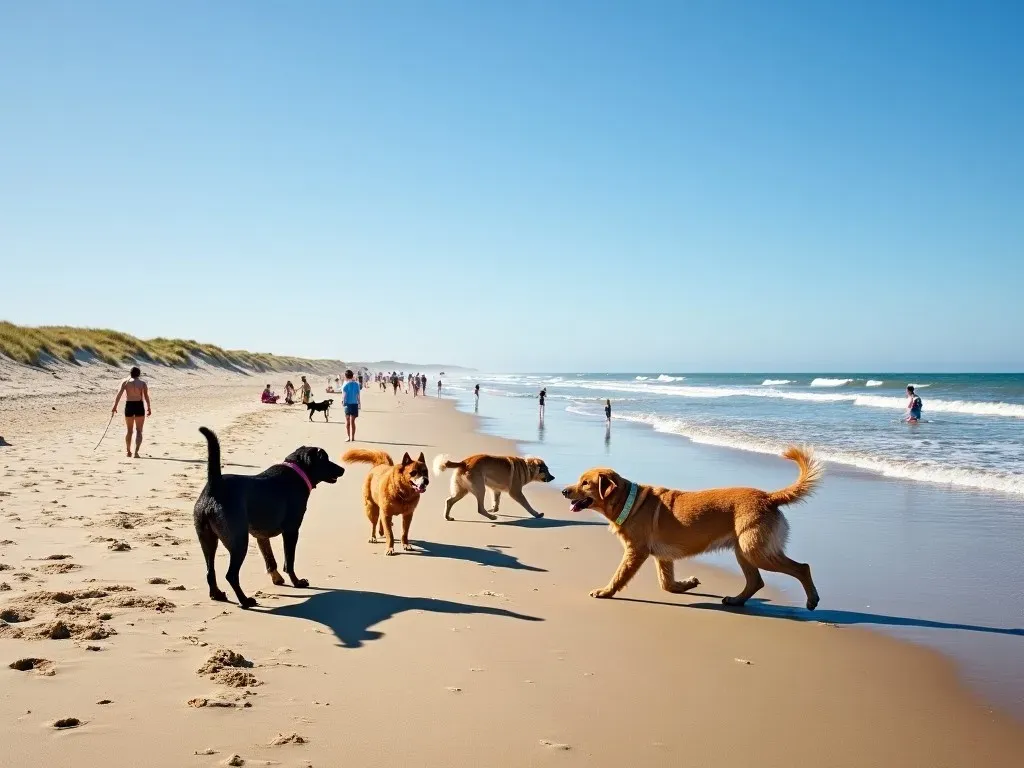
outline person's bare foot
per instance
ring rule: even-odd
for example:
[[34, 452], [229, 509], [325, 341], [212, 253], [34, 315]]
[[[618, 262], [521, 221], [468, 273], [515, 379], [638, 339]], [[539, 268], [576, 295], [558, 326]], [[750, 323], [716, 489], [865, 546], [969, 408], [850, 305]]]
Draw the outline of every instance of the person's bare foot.
[[136, 451], [133, 457], [136, 458], [140, 458], [140, 455], [138, 451]]
[[132, 457], [132, 453], [130, 450], [126, 452], [126, 456], [130, 458]]

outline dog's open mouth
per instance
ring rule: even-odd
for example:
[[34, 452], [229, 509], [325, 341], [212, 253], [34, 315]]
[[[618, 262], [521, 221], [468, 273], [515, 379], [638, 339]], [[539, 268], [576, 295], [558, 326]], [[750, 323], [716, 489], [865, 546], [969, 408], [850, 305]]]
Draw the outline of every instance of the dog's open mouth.
[[571, 502], [570, 511], [574, 513], [579, 512], [590, 507], [593, 502], [592, 498], [585, 497], [584, 498], [577, 500]]

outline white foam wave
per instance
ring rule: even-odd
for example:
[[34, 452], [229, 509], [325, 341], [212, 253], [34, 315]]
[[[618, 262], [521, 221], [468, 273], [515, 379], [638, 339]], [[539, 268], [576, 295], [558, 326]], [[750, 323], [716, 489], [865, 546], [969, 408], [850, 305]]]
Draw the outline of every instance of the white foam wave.
[[766, 379], [762, 382], [761, 386], [775, 386], [791, 384], [792, 382], [791, 380], [783, 379]]
[[[1013, 418], [1024, 418], [1024, 405], [1015, 403], [950, 400], [932, 398], [924, 401], [924, 412], [958, 413], [973, 415], [1006, 417]], [[907, 399], [900, 396], [887, 397], [883, 396], [862, 395], [855, 398], [854, 404], [860, 406], [905, 410], [907, 403]]]
[[635, 377], [636, 382], [637, 381], [645, 381], [649, 379], [649, 377], [647, 376], [639, 376], [639, 375]]
[[866, 381], [866, 387], [876, 387], [884, 385], [884, 381], [871, 379]]
[[[755, 397], [821, 403], [850, 403], [857, 406], [861, 406], [902, 410], [906, 408], [906, 398], [901, 396], [884, 396], [860, 394], [853, 392], [814, 392], [778, 389], [770, 386], [714, 386], [669, 384], [637, 382], [581, 380], [569, 382], [555, 382], [549, 385], [553, 388], [567, 387], [612, 392], [625, 392], [647, 396], [654, 394], [676, 397], [713, 399], [731, 397]], [[968, 415], [1012, 418], [1024, 418], [1024, 404], [997, 402], [950, 400], [927, 398], [924, 403], [924, 412], [958, 413]], [[536, 398], [536, 393], [519, 392], [513, 393], [502, 391], [507, 397]], [[564, 395], [548, 394], [553, 399], [572, 399]]]
[[926, 383], [922, 384], [912, 383], [908, 385], [911, 386], [915, 388], [915, 390], [917, 389], [926, 388], [930, 386], [931, 385]]
[[670, 382], [681, 381], [687, 378], [682, 376], [677, 377], [671, 376], [665, 374], [661, 374], [657, 377], [657, 381], [662, 382]]
[[[817, 448], [816, 453], [822, 460], [875, 472], [884, 476], [938, 484], [958, 486], [1024, 496], [1024, 476], [977, 468], [943, 466], [933, 462], [899, 460], [854, 452], [823, 449]], [[684, 436], [694, 442], [766, 454], [778, 455], [785, 449], [785, 444], [753, 436], [688, 423], [679, 419], [666, 418], [650, 414], [633, 414], [619, 414], [620, 419], [647, 424], [657, 431]]]
[[828, 378], [822, 378], [814, 378], [810, 384], [811, 387], [840, 387], [855, 381], [852, 379]]

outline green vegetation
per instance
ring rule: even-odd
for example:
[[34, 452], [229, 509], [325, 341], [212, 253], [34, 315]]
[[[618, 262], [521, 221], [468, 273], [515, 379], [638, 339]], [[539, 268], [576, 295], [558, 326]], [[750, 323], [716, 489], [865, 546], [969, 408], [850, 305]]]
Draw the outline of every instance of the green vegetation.
[[52, 358], [72, 363], [93, 357], [114, 366], [133, 361], [142, 361], [171, 366], [188, 366], [199, 360], [227, 368], [239, 368], [255, 372], [312, 370], [328, 364], [335, 369], [344, 365], [339, 361], [313, 360], [244, 351], [226, 350], [214, 345], [188, 340], [158, 338], [149, 340], [142, 340], [128, 334], [110, 330], [56, 326], [24, 327], [0, 320], [0, 353], [22, 364], [40, 366]]

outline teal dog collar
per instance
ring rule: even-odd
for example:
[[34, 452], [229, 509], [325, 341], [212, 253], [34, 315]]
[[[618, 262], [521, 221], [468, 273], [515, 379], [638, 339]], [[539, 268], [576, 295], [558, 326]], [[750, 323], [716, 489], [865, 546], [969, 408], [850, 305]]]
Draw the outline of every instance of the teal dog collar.
[[631, 482], [626, 502], [622, 510], [615, 521], [616, 526], [621, 526], [626, 520], [630, 514], [635, 503], [638, 492], [638, 485]]

